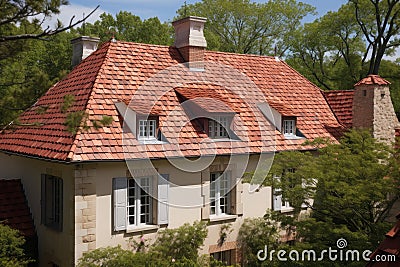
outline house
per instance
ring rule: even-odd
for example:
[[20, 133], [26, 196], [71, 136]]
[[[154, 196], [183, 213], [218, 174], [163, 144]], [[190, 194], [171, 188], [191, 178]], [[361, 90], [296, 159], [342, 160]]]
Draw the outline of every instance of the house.
[[[12, 124], [0, 133], [0, 178], [21, 179], [32, 214], [38, 238], [40, 266], [73, 266], [85, 252], [101, 247], [120, 245], [128, 247], [130, 238], [144, 238], [150, 241], [161, 229], [178, 227], [184, 223], [205, 220], [209, 222], [209, 232], [202, 253], [216, 254], [233, 262], [236, 257], [236, 237], [243, 219], [263, 216], [267, 210], [279, 205], [280, 198], [273, 200], [271, 187], [258, 188], [240, 181], [244, 173], [254, 172], [253, 180], [256, 184], [261, 182], [273, 160], [273, 154], [280, 151], [314, 149], [301, 145], [307, 140], [323, 137], [334, 141], [346, 128], [334, 113], [321, 90], [281, 60], [271, 57], [207, 51], [203, 31], [205, 18], [189, 17], [173, 23], [176, 33], [175, 45], [170, 47], [111, 40], [97, 48], [96, 39], [85, 37], [74, 40], [74, 69], [20, 116], [19, 123]], [[218, 244], [220, 227], [229, 222], [233, 229], [222, 246]], [[80, 128], [76, 121], [85, 123]], [[110, 119], [108, 123], [103, 123], [105, 118]], [[81, 62], [75, 59], [85, 57]]]

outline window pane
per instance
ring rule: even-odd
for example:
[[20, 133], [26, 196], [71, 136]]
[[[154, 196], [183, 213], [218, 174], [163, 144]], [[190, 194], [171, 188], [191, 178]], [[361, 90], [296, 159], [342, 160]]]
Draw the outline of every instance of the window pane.
[[220, 172], [215, 173], [210, 173], [210, 183], [211, 181], [210, 188], [210, 213], [215, 215], [228, 214], [229, 212], [229, 176]]
[[295, 135], [295, 121], [293, 120], [284, 120], [283, 123], [283, 133], [289, 135]]
[[140, 184], [141, 188], [140, 189], [140, 219], [139, 224], [144, 224], [149, 223], [151, 222], [150, 218], [151, 210], [151, 199], [148, 193], [149, 193], [150, 189], [150, 178], [142, 178], [138, 180]]
[[212, 138], [224, 138], [228, 137], [228, 130], [227, 132], [228, 124], [228, 118], [226, 117], [216, 117], [215, 120], [211, 119], [209, 121], [209, 136]]

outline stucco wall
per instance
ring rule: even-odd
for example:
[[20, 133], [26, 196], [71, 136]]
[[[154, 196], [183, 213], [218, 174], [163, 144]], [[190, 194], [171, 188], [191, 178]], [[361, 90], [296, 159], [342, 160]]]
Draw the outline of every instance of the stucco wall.
[[[40, 266], [46, 266], [50, 263], [55, 263], [61, 266], [71, 266], [75, 265], [84, 252], [101, 247], [121, 245], [128, 249], [130, 237], [138, 239], [143, 234], [149, 242], [153, 240], [158, 230], [133, 232], [113, 232], [113, 224], [112, 179], [116, 177], [126, 177], [128, 169], [125, 162], [73, 164], [74, 165], [61, 164], [16, 156], [11, 156], [0, 153], [0, 177], [5, 178], [18, 178], [22, 179], [28, 201], [31, 208], [39, 238]], [[169, 207], [169, 225], [162, 227], [176, 228], [187, 222], [191, 223], [202, 219], [202, 206], [204, 194], [200, 185], [209, 185], [209, 176], [210, 170], [189, 172], [181, 170], [166, 160], [157, 160], [152, 163], [159, 173], [168, 174], [170, 178], [169, 201], [176, 204]], [[232, 225], [232, 231], [228, 236], [226, 240], [227, 247], [234, 247], [239, 228], [245, 218], [263, 216], [266, 210], [271, 207], [271, 191], [269, 187], [262, 188], [256, 192], [249, 192], [249, 185], [245, 183], [241, 189], [240, 197], [243, 207], [243, 214], [227, 220], [210, 222], [208, 227], [209, 233], [201, 252], [208, 253], [215, 248], [218, 241], [221, 225], [228, 223]], [[44, 172], [63, 178], [63, 231], [59, 232], [52, 230], [41, 224], [41, 176]], [[248, 172], [254, 170], [258, 162], [259, 157], [251, 156], [249, 162], [245, 159], [234, 162], [235, 168]], [[214, 160], [213, 165], [220, 166], [229, 164], [229, 157], [218, 157]], [[131, 167], [143, 168], [142, 162], [135, 162]], [[185, 208], [180, 204], [186, 204]]]
[[[52, 163], [23, 157], [6, 155], [0, 152], [0, 177], [8, 179], [21, 179], [24, 187], [29, 206], [33, 215], [35, 226], [38, 236], [39, 262], [41, 266], [49, 266], [50, 262], [63, 266], [71, 266], [73, 263], [74, 239], [74, 232], [73, 221], [74, 217], [73, 176], [73, 167], [63, 164]], [[63, 232], [58, 232], [53, 230], [41, 224], [41, 207], [40, 203], [41, 197], [41, 174], [49, 174], [61, 177], [63, 180]]]
[[[128, 233], [124, 231], [114, 232], [113, 227], [112, 179], [116, 177], [125, 177], [128, 169], [125, 163], [116, 163], [86, 164], [82, 165], [82, 169], [95, 169], [96, 204], [94, 206], [96, 211], [95, 244], [96, 248], [103, 247], [120, 245], [125, 248], [129, 248], [129, 239], [134, 237], [137, 241], [143, 233], [144, 238], [150, 242], [154, 239], [157, 230], [132, 232]], [[209, 171], [197, 172], [191, 172], [183, 171], [170, 164], [167, 160], [158, 160], [151, 162], [160, 174], [169, 174], [170, 179], [169, 200], [173, 205], [169, 207], [169, 222], [167, 227], [171, 228], [175, 228], [180, 226], [187, 222], [191, 223], [202, 219], [202, 190], [200, 185], [205, 175], [209, 175]], [[243, 222], [244, 218], [263, 216], [268, 208], [271, 208], [271, 189], [267, 187], [262, 188], [256, 192], [250, 192], [248, 184], [244, 184], [242, 190], [241, 198], [243, 206], [243, 214], [228, 220], [211, 222], [208, 228], [209, 234], [201, 253], [209, 253], [209, 247], [217, 244], [219, 237], [220, 229], [222, 224], [227, 223], [231, 224], [233, 231], [227, 236], [227, 243], [236, 241], [237, 234], [240, 226]], [[246, 172], [252, 171], [258, 163], [258, 157], [252, 156], [246, 166]], [[77, 257], [87, 250], [87, 247], [82, 247], [77, 244], [75, 254]], [[221, 157], [214, 160], [213, 164], [226, 163], [226, 158]], [[139, 161], [130, 165], [139, 169], [144, 165]], [[179, 205], [185, 203], [186, 207]]]

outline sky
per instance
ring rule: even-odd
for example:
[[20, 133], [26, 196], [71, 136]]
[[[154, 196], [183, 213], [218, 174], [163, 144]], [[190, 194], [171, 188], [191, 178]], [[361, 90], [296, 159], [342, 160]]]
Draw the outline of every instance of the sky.
[[[167, 21], [172, 21], [178, 9], [184, 4], [184, 0], [103, 0], [69, 0], [70, 4], [61, 8], [61, 13], [57, 16], [66, 26], [69, 22], [71, 18], [74, 14], [76, 18], [82, 18], [84, 14], [88, 14], [98, 5], [100, 5], [99, 9], [87, 21], [92, 23], [98, 19], [100, 14], [105, 12], [114, 15], [120, 11], [127, 11], [144, 19], [152, 17], [158, 17], [162, 22]], [[346, 2], [346, 0], [302, 0], [300, 1], [311, 5], [315, 7], [318, 14], [317, 16], [310, 16], [305, 20], [311, 21], [317, 17], [319, 17], [330, 11], [334, 11], [338, 10], [340, 6]], [[198, 2], [199, 0], [186, 0], [187, 4]], [[256, 2], [267, 2], [260, 0], [256, 0]]]

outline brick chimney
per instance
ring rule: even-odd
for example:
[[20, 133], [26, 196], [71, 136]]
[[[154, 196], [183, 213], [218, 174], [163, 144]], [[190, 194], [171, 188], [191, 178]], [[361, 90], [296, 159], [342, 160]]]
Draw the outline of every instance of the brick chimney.
[[393, 107], [390, 95], [389, 86], [390, 82], [382, 78], [378, 75], [368, 75], [367, 77], [355, 84], [353, 103], [353, 128], [369, 129], [372, 131], [373, 137], [386, 143], [389, 145], [393, 144], [395, 140], [395, 128], [397, 128], [399, 123]]
[[73, 68], [92, 53], [97, 50], [97, 47], [100, 40], [100, 38], [94, 37], [84, 36], [82, 36], [71, 40], [72, 48], [73, 52], [72, 57], [72, 61], [71, 63]]
[[204, 36], [204, 25], [206, 21], [206, 18], [191, 16], [184, 18], [179, 20], [172, 23], [175, 29], [175, 47], [178, 49], [185, 61], [189, 63], [189, 68], [194, 69], [204, 69], [204, 53], [207, 46], [206, 40]]

